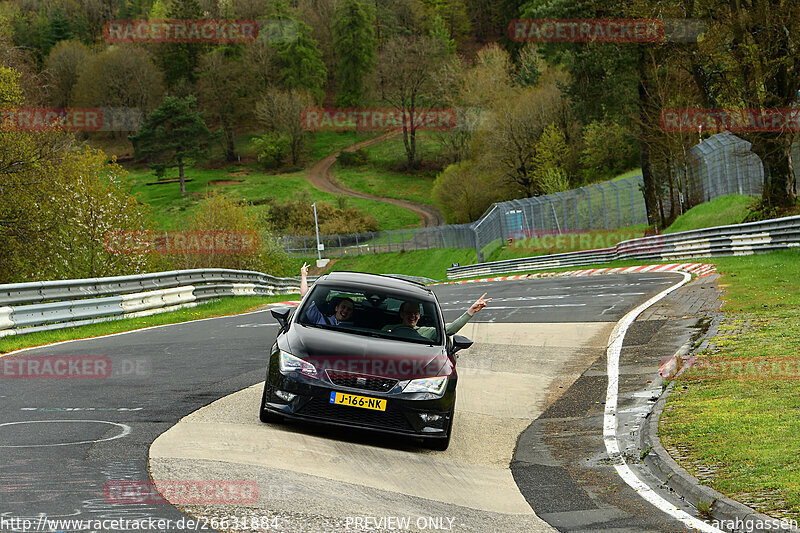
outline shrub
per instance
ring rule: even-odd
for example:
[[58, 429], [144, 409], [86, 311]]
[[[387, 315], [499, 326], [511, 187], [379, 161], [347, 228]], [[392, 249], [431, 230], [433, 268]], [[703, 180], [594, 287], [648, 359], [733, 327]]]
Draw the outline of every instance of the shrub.
[[253, 139], [253, 144], [256, 150], [259, 163], [266, 169], [273, 169], [282, 166], [290, 154], [290, 139], [285, 135], [274, 132], [269, 132], [260, 137]]
[[[283, 203], [271, 202], [268, 213], [266, 217], [274, 231], [298, 235], [315, 235], [314, 215], [310, 198], [302, 194], [298, 199], [288, 200]], [[359, 233], [376, 231], [380, 228], [375, 218], [352, 207], [337, 207], [325, 202], [316, 202], [320, 234], [328, 235], [333, 234]]]
[[362, 166], [367, 164], [369, 160], [367, 152], [363, 149], [361, 149], [354, 151], [341, 151], [336, 159], [342, 166], [351, 167]]

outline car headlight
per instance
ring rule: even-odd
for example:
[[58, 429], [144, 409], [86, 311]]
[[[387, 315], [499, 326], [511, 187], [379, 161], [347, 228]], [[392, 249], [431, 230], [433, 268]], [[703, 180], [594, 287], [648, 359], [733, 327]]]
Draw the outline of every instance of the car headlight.
[[443, 394], [446, 388], [448, 379], [447, 377], [436, 377], [432, 378], [425, 378], [410, 380], [403, 390], [406, 393], [419, 392], [430, 393], [439, 396]]
[[279, 368], [282, 373], [297, 372], [307, 377], [315, 379], [319, 379], [319, 378], [316, 368], [310, 363], [302, 359], [292, 355], [280, 349], [279, 354]]

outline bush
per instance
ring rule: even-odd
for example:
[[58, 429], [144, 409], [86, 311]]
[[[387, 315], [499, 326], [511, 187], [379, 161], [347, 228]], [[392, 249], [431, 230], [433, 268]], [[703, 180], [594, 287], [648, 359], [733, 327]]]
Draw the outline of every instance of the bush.
[[498, 194], [499, 188], [492, 177], [487, 176], [478, 170], [470, 160], [448, 166], [436, 179], [433, 190], [433, 196], [438, 206], [442, 211], [448, 223], [466, 223], [476, 220], [493, 202], [498, 200]]
[[274, 132], [269, 132], [260, 137], [253, 139], [253, 144], [256, 150], [259, 163], [266, 169], [272, 169], [281, 167], [290, 155], [290, 141], [288, 136]]
[[341, 151], [336, 159], [342, 166], [349, 167], [363, 166], [367, 164], [369, 160], [369, 157], [367, 153], [363, 148], [355, 151]]
[[217, 253], [189, 254], [172, 256], [173, 268], [227, 268], [245, 270], [254, 270], [275, 275], [284, 275], [288, 269], [288, 257], [276, 239], [268, 229], [266, 220], [256, 214], [243, 202], [216, 191], [214, 191], [201, 201], [189, 221], [188, 230], [201, 232], [212, 231], [251, 232], [257, 236], [256, 248], [239, 253]]
[[[288, 200], [283, 203], [271, 202], [266, 218], [274, 231], [296, 235], [315, 235], [314, 214], [311, 204], [311, 197], [307, 193], [294, 200]], [[337, 207], [325, 202], [316, 202], [320, 235], [359, 233], [376, 231], [380, 228], [375, 218], [352, 207]]]

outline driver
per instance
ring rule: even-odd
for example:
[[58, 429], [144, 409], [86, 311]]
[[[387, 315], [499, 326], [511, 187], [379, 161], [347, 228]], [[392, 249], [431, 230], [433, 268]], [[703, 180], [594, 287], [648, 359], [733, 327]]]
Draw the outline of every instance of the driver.
[[[420, 309], [420, 304], [416, 302], [407, 301], [400, 305], [399, 314], [401, 320], [400, 324], [384, 326], [381, 330], [391, 332], [394, 328], [403, 327], [411, 327], [420, 335], [431, 340], [436, 337], [436, 328], [427, 326], [420, 327], [416, 325], [421, 316]], [[484, 308], [491, 299], [484, 299], [488, 293], [484, 293], [481, 297], [466, 310], [466, 312], [453, 322], [446, 325], [446, 335], [452, 335], [458, 332], [472, 317], [477, 312]]]

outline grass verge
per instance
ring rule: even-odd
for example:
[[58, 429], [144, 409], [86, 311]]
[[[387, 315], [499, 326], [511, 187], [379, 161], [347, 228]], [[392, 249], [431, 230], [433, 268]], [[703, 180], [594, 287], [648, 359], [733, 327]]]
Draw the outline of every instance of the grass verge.
[[0, 354], [24, 348], [45, 345], [61, 341], [94, 337], [160, 325], [186, 322], [206, 318], [244, 313], [258, 308], [269, 303], [298, 299], [299, 295], [229, 297], [204, 303], [194, 307], [137, 318], [122, 319], [53, 331], [31, 333], [0, 338]]
[[707, 350], [699, 355], [693, 367], [678, 377], [661, 419], [660, 433], [665, 445], [681, 451], [683, 467], [695, 474], [698, 464], [710, 467], [714, 474], [709, 483], [711, 487], [762, 512], [780, 518], [800, 520], [800, 439], [800, 336], [800, 322], [797, 310], [800, 305], [800, 253], [793, 249], [761, 255], [712, 259], [721, 275], [720, 284], [726, 289], [723, 324]]

